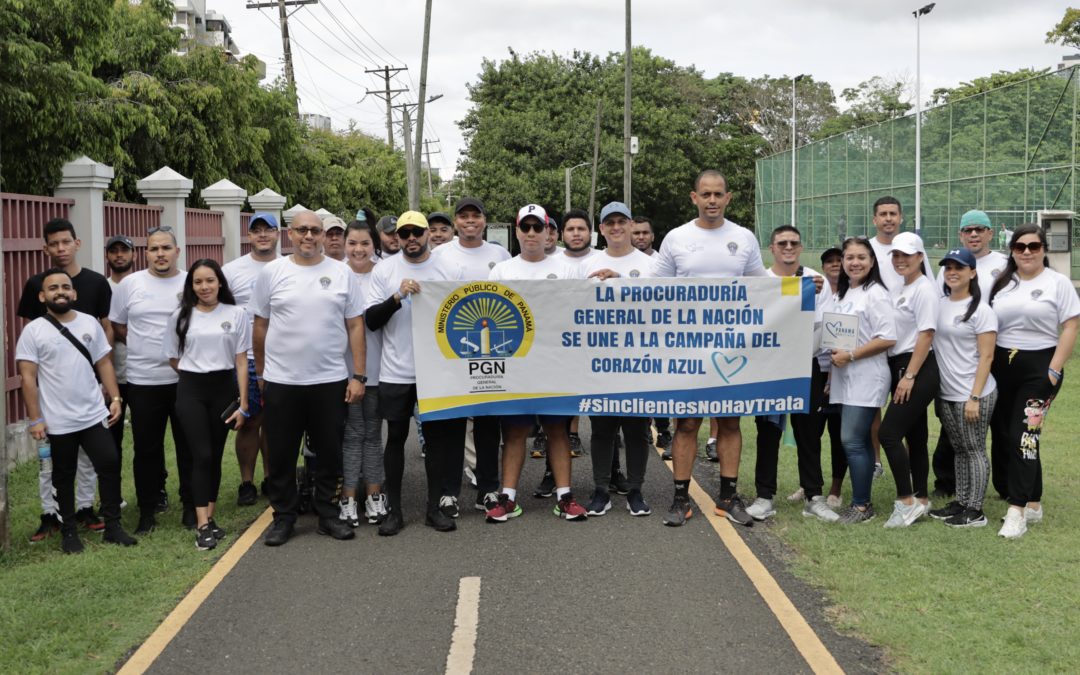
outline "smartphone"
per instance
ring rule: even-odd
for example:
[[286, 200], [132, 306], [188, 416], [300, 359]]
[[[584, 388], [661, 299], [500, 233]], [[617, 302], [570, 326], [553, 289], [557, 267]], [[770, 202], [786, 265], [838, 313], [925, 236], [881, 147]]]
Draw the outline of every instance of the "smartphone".
[[239, 409], [240, 403], [238, 399], [231, 402], [229, 406], [221, 413], [221, 421], [225, 422]]

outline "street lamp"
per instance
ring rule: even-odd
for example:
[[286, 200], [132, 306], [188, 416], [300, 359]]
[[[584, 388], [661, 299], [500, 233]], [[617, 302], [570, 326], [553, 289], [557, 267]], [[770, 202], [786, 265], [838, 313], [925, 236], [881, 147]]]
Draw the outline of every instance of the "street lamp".
[[792, 79], [792, 106], [791, 129], [791, 213], [790, 225], [796, 226], [796, 180], [797, 176], [796, 159], [796, 84], [809, 76], [801, 73]]
[[577, 165], [565, 169], [565, 203], [564, 216], [571, 208], [571, 175], [573, 170], [590, 165], [590, 162], [584, 162]]
[[912, 12], [916, 22], [916, 107], [915, 138], [915, 228], [916, 232], [921, 230], [921, 104], [920, 57], [921, 44], [920, 39], [920, 17], [929, 14], [934, 8], [936, 3], [931, 3]]

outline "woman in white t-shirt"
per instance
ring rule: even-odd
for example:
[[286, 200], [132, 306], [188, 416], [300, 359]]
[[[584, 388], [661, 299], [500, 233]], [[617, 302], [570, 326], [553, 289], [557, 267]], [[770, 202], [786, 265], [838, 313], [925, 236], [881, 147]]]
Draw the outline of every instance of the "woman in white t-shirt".
[[856, 347], [851, 350], [831, 350], [830, 403], [841, 405], [841, 438], [848, 461], [852, 483], [852, 504], [841, 515], [841, 523], [852, 524], [869, 521], [874, 515], [870, 500], [874, 468], [874, 453], [871, 437], [871, 428], [875, 416], [887, 400], [890, 381], [886, 352], [896, 341], [893, 311], [888, 292], [882, 282], [877, 261], [869, 241], [864, 236], [845, 240], [842, 248], [843, 260], [833, 311], [856, 316], [858, 320]]
[[998, 324], [993, 310], [982, 301], [975, 256], [965, 248], [951, 251], [941, 260], [944, 296], [938, 301], [938, 321], [934, 339], [934, 350], [939, 361], [940, 381], [939, 403], [942, 426], [955, 451], [956, 499], [944, 507], [930, 512], [931, 516], [953, 527], [982, 527], [988, 523], [982, 510], [989, 474], [989, 462], [986, 455], [986, 435], [998, 395], [994, 378], [990, 375]]
[[1045, 417], [1062, 384], [1064, 365], [1072, 352], [1080, 325], [1080, 302], [1069, 278], [1051, 269], [1045, 256], [1046, 236], [1038, 225], [1021, 225], [1013, 232], [1010, 242], [1010, 255], [1006, 267], [991, 289], [990, 302], [998, 318], [999, 329], [992, 373], [999, 386], [1000, 395], [991, 423], [992, 442], [991, 457], [993, 486], [1010, 503], [1000, 535], [1007, 538], [1020, 537], [1027, 531], [1027, 524], [1041, 521], [1043, 517], [1040, 436]]
[[221, 463], [229, 426], [238, 430], [249, 415], [247, 398], [248, 386], [247, 352], [251, 347], [251, 328], [244, 308], [237, 306], [218, 263], [209, 259], [200, 259], [191, 266], [184, 284], [180, 307], [169, 317], [164, 346], [170, 364], [179, 375], [176, 402], [177, 413], [192, 454], [192, 496], [197, 522], [196, 546], [200, 550], [213, 549], [226, 533], [213, 521], [221, 478]]

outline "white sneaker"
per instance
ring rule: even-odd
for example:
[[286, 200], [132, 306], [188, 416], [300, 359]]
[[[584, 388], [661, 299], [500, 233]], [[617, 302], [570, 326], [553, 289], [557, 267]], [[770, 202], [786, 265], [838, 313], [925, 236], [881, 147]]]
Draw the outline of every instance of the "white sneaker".
[[340, 501], [340, 507], [339, 520], [346, 522], [351, 527], [359, 527], [357, 504], [355, 498], [347, 497]]
[[884, 469], [882, 463], [878, 462], [875, 462], [873, 475], [873, 479], [876, 480], [882, 478], [884, 475]]
[[386, 496], [380, 492], [372, 495], [368, 495], [365, 501], [365, 515], [369, 524], [374, 524], [381, 523], [388, 515]]
[[894, 509], [890, 517], [883, 526], [886, 528], [895, 528], [908, 527], [926, 512], [924, 505], [916, 499], [911, 505], [906, 505], [902, 502], [898, 500], [894, 504]]
[[1010, 507], [1006, 514], [1004, 523], [999, 531], [998, 535], [1005, 538], [1013, 539], [1018, 538], [1025, 534], [1027, 530], [1027, 525], [1023, 511]]
[[829, 507], [825, 498], [819, 495], [805, 501], [802, 513], [803, 517], [816, 517], [825, 522], [835, 522], [839, 520], [839, 515]]
[[1040, 505], [1040, 509], [1034, 509], [1030, 507], [1024, 507], [1024, 519], [1027, 524], [1032, 524], [1042, 522], [1044, 515], [1044, 510]]
[[746, 509], [747, 514], [751, 516], [754, 520], [762, 521], [776, 514], [773, 501], [772, 499], [756, 498], [754, 502]]
[[840, 508], [843, 504], [841, 497], [838, 495], [831, 495], [831, 494], [827, 496], [826, 501], [827, 506], [833, 509]]
[[786, 498], [791, 502], [796, 502], [805, 501], [805, 494], [804, 489], [800, 487], [800, 488]]

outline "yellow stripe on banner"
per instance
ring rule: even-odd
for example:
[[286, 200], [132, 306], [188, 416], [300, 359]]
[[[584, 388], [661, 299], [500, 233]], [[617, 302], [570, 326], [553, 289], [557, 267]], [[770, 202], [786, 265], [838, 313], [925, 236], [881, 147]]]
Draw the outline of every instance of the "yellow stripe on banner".
[[781, 277], [781, 293], [785, 296], [797, 296], [801, 295], [802, 277]]
[[421, 399], [417, 402], [421, 413], [431, 412], [473, 404], [508, 401], [570, 396], [570, 393], [557, 393], [512, 394], [504, 392], [492, 392]]

